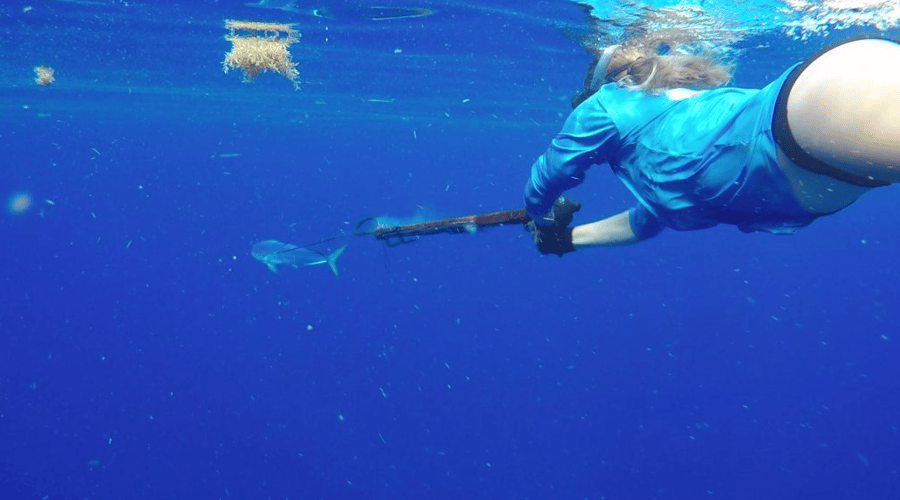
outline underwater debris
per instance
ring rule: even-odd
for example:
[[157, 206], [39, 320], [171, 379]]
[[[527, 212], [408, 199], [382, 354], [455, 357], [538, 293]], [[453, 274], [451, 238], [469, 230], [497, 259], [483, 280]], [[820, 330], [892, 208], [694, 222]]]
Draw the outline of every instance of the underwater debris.
[[45, 86], [49, 86], [55, 82], [54, 72], [55, 73], [54, 69], [48, 66], [41, 65], [33, 68], [35, 75], [34, 82], [38, 85]]
[[432, 10], [428, 8], [406, 7], [396, 7], [372, 6], [368, 8], [368, 12], [363, 12], [361, 17], [374, 21], [396, 20], [423, 17], [433, 14]]
[[295, 89], [299, 88], [297, 65], [292, 62], [288, 47], [297, 41], [301, 35], [293, 30], [292, 24], [247, 21], [225, 20], [225, 27], [230, 33], [223, 38], [232, 43], [232, 50], [227, 53], [223, 62], [223, 69], [226, 74], [232, 69], [242, 70], [245, 82], [252, 82], [259, 74], [270, 71], [280, 74], [291, 81]]
[[12, 214], [22, 214], [28, 211], [28, 209], [32, 207], [33, 203], [33, 198], [28, 192], [19, 192], [10, 197], [7, 204], [8, 212]]
[[[423, 17], [432, 15], [435, 12], [429, 8], [410, 7], [370, 6], [361, 6], [333, 9], [327, 6], [312, 9], [312, 15], [316, 17], [329, 19], [383, 21], [399, 20]], [[254, 6], [269, 7], [269, 0], [263, 0], [258, 4], [251, 4]]]

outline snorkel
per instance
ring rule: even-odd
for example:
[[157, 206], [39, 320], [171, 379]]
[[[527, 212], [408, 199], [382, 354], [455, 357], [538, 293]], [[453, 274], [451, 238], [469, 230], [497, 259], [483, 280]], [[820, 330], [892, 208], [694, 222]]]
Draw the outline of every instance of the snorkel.
[[[590, 82], [586, 89], [592, 92], [596, 92], [603, 83], [608, 83], [607, 72], [610, 63], [612, 59], [620, 49], [620, 45], [617, 44], [606, 47], [598, 60], [597, 64], [594, 66]], [[620, 73], [625, 67], [624, 66], [617, 69], [616, 73]]]
[[584, 78], [584, 89], [572, 97], [571, 104], [573, 109], [577, 107], [592, 95], [597, 92], [602, 84], [607, 83], [606, 75], [609, 64], [619, 49], [621, 45], [612, 45], [604, 49], [600, 56], [595, 57], [588, 68]]

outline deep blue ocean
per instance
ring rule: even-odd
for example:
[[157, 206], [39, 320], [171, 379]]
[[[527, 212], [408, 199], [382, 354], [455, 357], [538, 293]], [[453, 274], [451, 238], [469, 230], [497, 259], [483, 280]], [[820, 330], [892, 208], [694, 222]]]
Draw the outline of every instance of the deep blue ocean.
[[[697, 232], [668, 231], [640, 245], [542, 257], [520, 226], [495, 227], [474, 234], [434, 235], [395, 248], [352, 232], [363, 217], [451, 217], [519, 207], [529, 167], [561, 125], [590, 58], [569, 35], [585, 27], [585, 12], [566, 0], [455, 2], [341, 2], [264, 2], [264, 8], [234, 0], [154, 3], [32, 1], [0, 6], [0, 239], [0, 500], [206, 499], [275, 500], [542, 499], [900, 500], [900, 232], [897, 188], [883, 188], [794, 235], [745, 234], [728, 225]], [[302, 36], [289, 50], [300, 74], [297, 91], [286, 78], [268, 72], [247, 84], [236, 71], [223, 73], [228, 18], [291, 23]], [[758, 88], [829, 43], [874, 28], [856, 26], [798, 37], [774, 26], [740, 34], [735, 85]], [[271, 238], [301, 246], [336, 237], [314, 248], [326, 254], [347, 243], [337, 279], [324, 264], [273, 273], [249, 254], [253, 243]], [[597, 166], [571, 195], [584, 203], [575, 222], [595, 220], [631, 207], [633, 198], [611, 173]], [[34, 84], [33, 66], [52, 66], [56, 81], [48, 87]]]

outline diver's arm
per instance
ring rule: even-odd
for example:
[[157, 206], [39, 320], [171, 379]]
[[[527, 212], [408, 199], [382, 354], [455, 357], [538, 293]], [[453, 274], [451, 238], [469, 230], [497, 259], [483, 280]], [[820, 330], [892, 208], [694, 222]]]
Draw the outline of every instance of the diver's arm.
[[572, 230], [572, 242], [576, 249], [598, 246], [608, 246], [627, 245], [641, 241], [634, 233], [629, 222], [628, 211], [591, 223], [575, 226]]
[[632, 244], [656, 236], [665, 226], [643, 206], [639, 205], [631, 209], [618, 214], [595, 222], [577, 226], [572, 229], [572, 242], [576, 250], [580, 248], [599, 246], [619, 246]]
[[551, 208], [555, 200], [564, 192], [580, 184], [584, 179], [586, 171], [593, 165], [605, 163], [615, 153], [620, 141], [617, 128], [597, 98], [590, 98], [573, 111], [547, 149], [532, 165], [531, 174], [526, 185], [524, 196], [525, 208], [537, 225], [544, 226], [552, 224]]

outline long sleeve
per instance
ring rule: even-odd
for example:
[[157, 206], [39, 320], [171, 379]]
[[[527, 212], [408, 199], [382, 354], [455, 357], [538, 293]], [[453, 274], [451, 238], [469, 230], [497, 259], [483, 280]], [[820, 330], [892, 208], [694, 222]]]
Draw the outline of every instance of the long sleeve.
[[629, 226], [636, 239], [639, 241], [651, 238], [660, 233], [666, 226], [645, 207], [640, 204], [638, 204], [627, 211]]
[[592, 165], [605, 163], [612, 158], [618, 148], [620, 141], [618, 130], [595, 95], [577, 107], [568, 117], [561, 130], [553, 140], [548, 148], [533, 164], [530, 177], [526, 185], [524, 198], [526, 210], [533, 215], [544, 215], [549, 213], [554, 202], [563, 192], [580, 184], [584, 179], [586, 170]]

